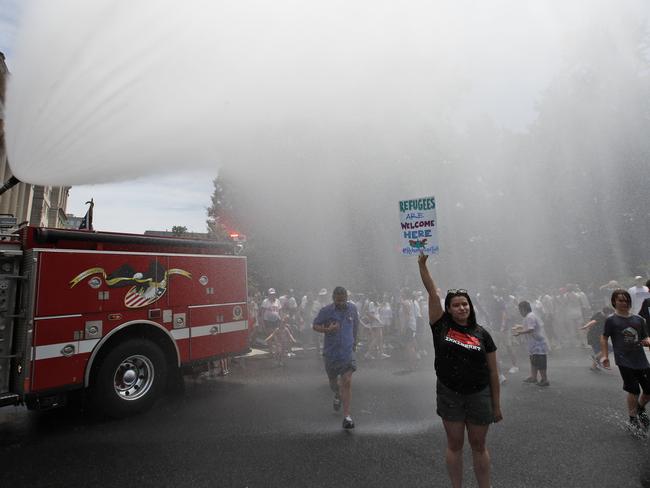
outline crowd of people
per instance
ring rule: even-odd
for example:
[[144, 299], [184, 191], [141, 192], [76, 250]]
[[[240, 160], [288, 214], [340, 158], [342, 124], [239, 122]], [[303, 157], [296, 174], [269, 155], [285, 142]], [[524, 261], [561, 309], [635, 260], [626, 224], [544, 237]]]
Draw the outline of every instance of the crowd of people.
[[[602, 371], [600, 343], [606, 317], [614, 312], [610, 299], [611, 293], [622, 287], [613, 280], [601, 286], [589, 286], [584, 292], [578, 284], [568, 284], [554, 288], [530, 290], [520, 286], [510, 290], [491, 285], [473, 295], [478, 322], [491, 333], [500, 350], [501, 382], [507, 381], [507, 375], [519, 373], [520, 359], [529, 356], [527, 331], [515, 330], [526, 322], [538, 322], [539, 337], [536, 349], [548, 354], [558, 349], [582, 347], [588, 352], [585, 357], [594, 372]], [[403, 362], [406, 371], [417, 370], [420, 362], [432, 352], [431, 341], [428, 331], [428, 299], [422, 291], [403, 288], [395, 291], [358, 292], [348, 291], [349, 300], [356, 306], [360, 319], [358, 358], [371, 363], [375, 361], [392, 358]], [[268, 348], [278, 364], [283, 365], [295, 355], [295, 349], [322, 354], [323, 336], [313, 331], [312, 324], [320, 309], [332, 301], [328, 288], [298, 293], [291, 288], [281, 293], [271, 287], [265, 294], [255, 293], [250, 299], [249, 306], [254, 325], [251, 343], [254, 347]], [[638, 275], [627, 290], [632, 299], [631, 312], [643, 315], [641, 304], [650, 297], [644, 278]], [[526, 301], [532, 310], [523, 317], [520, 306], [521, 301]], [[534, 382], [543, 386], [550, 386], [546, 379]]]
[[[407, 371], [416, 370], [420, 359], [430, 353], [430, 341], [424, 337], [428, 304], [422, 292], [404, 289], [397, 293], [362, 293], [348, 292], [348, 299], [354, 303], [359, 315], [360, 323], [358, 342], [360, 357], [369, 362], [391, 358], [395, 355], [404, 359]], [[332, 301], [327, 287], [300, 295], [291, 289], [280, 295], [275, 288], [269, 288], [264, 298], [260, 293], [254, 294], [249, 303], [250, 314], [255, 322], [251, 339], [253, 346], [270, 348], [278, 364], [284, 365], [286, 360], [295, 356], [294, 348], [322, 354], [323, 336], [314, 331], [312, 325], [320, 310]]]
[[324, 358], [325, 371], [334, 397], [332, 406], [336, 412], [343, 408], [343, 429], [355, 428], [351, 415], [352, 374], [357, 370], [357, 356], [371, 366], [384, 360], [401, 361], [407, 371], [415, 370], [423, 357], [433, 353], [436, 376], [437, 413], [442, 419], [447, 437], [446, 461], [452, 485], [461, 487], [464, 438], [469, 440], [478, 486], [489, 486], [490, 462], [486, 440], [490, 424], [501, 421], [500, 390], [507, 377], [519, 372], [519, 361], [527, 356], [530, 372], [522, 381], [544, 388], [549, 387], [548, 362], [555, 350], [572, 348], [585, 351], [585, 366], [596, 372], [611, 368], [609, 356], [613, 355], [623, 383], [629, 415], [629, 426], [635, 434], [644, 435], [650, 427], [646, 406], [650, 398], [650, 365], [642, 348], [650, 345], [647, 323], [650, 312], [650, 281], [638, 276], [627, 290], [613, 280], [601, 286], [591, 286], [584, 291], [575, 283], [548, 290], [519, 287], [509, 291], [492, 286], [471, 296], [465, 289], [449, 289], [445, 295], [436, 285], [426, 266], [427, 256], [421, 255], [418, 261], [424, 292], [404, 288], [396, 292], [354, 293], [337, 286], [330, 295], [326, 288], [300, 295], [291, 290], [281, 294], [271, 287], [263, 298], [259, 293], [251, 298], [249, 312], [255, 326], [251, 339], [255, 345], [268, 347], [280, 367], [299, 349]]

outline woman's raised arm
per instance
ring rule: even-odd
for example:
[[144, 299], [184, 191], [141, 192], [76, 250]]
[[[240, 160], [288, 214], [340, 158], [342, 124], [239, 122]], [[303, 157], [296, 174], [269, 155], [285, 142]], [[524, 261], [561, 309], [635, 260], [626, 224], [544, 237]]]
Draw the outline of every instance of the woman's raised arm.
[[441, 303], [439, 295], [438, 297], [437, 289], [426, 265], [428, 255], [421, 254], [418, 258], [419, 269], [421, 278], [424, 286], [428, 293], [429, 315], [429, 320], [430, 324], [433, 324], [441, 318], [444, 312]]

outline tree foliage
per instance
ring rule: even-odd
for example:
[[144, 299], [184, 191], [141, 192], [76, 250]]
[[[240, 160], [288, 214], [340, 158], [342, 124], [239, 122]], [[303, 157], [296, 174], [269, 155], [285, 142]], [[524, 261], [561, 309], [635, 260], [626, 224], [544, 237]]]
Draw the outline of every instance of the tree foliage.
[[174, 225], [171, 230], [173, 235], [177, 237], [181, 237], [187, 233], [187, 228], [188, 227], [184, 226]]
[[211, 238], [224, 241], [229, 239], [233, 224], [233, 204], [231, 194], [231, 189], [222, 173], [213, 180], [214, 189], [211, 198], [211, 204], [207, 211], [207, 227], [208, 233]]
[[249, 288], [256, 290], [260, 281], [260, 275], [264, 274], [263, 267], [256, 251], [257, 247], [255, 238], [256, 234], [251, 227], [249, 216], [245, 209], [245, 192], [238, 180], [228, 178], [222, 169], [213, 181], [214, 190], [211, 196], [211, 204], [207, 211], [207, 228], [210, 238], [222, 241], [230, 241], [232, 232], [245, 236], [244, 250], [243, 254], [247, 256], [248, 264], [248, 274]]

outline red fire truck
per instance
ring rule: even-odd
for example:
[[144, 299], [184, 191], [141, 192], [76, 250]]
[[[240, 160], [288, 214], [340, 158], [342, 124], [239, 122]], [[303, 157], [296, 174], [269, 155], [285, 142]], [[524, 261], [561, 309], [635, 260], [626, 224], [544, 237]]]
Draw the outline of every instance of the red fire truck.
[[92, 406], [111, 416], [124, 416], [147, 409], [167, 386], [180, 379], [183, 371], [219, 358], [248, 351], [248, 323], [246, 258], [236, 254], [234, 243], [219, 243], [215, 241], [29, 227], [24, 227], [15, 233], [0, 237], [0, 405], [24, 403], [29, 408], [48, 408], [64, 404], [68, 395], [75, 390], [85, 390]]

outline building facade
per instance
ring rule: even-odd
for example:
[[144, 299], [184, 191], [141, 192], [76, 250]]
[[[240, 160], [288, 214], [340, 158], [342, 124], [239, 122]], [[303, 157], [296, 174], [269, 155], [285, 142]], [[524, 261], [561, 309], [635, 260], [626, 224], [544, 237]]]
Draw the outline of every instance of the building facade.
[[63, 227], [69, 229], [80, 229], [82, 224], [84, 220], [84, 217], [80, 216], [76, 216], [73, 214], [66, 214], [66, 221]]
[[[18, 223], [28, 223], [35, 226], [64, 227], [66, 220], [65, 210], [67, 205], [69, 187], [37, 186], [21, 182], [0, 196], [0, 214], [10, 214], [16, 217]], [[6, 89], [9, 73], [5, 60], [4, 54], [0, 53], [0, 185], [7, 181], [12, 175], [7, 159], [7, 155], [4, 132], [4, 112]]]

